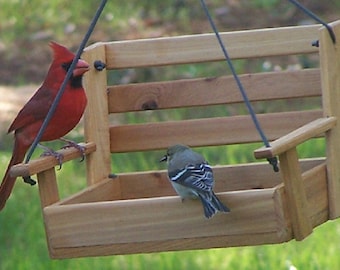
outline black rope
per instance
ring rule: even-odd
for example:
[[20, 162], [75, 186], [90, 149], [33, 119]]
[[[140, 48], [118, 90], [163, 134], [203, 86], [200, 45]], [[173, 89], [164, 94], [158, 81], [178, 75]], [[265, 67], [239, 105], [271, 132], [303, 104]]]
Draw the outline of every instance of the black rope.
[[296, 6], [306, 14], [315, 20], [320, 23], [327, 29], [332, 40], [334, 45], [336, 42], [336, 37], [333, 30], [330, 25], [329, 25], [326, 23], [315, 14], [311, 11], [302, 5], [302, 4], [295, 0], [288, 0]]
[[[252, 106], [244, 88], [238, 76], [231, 60], [227, 51], [219, 34], [219, 32], [211, 16], [204, 0], [200, 0], [205, 13], [214, 32], [221, 48], [223, 52], [227, 63], [237, 84], [240, 91], [249, 113], [258, 132], [263, 142], [266, 147], [270, 147], [270, 144], [265, 134], [262, 129], [255, 112]], [[269, 163], [273, 166], [273, 170], [278, 173], [279, 169], [277, 163], [277, 159], [278, 158], [275, 157], [267, 159]]]
[[102, 0], [102, 1], [96, 12], [88, 29], [77, 51], [69, 69], [59, 90], [46, 116], [39, 131], [36, 136], [31, 146], [26, 158], [25, 163], [28, 163], [43, 134], [45, 131], [56, 109], [65, 90], [67, 84], [71, 77], [73, 71], [87, 43], [104, 8], [107, 0]]

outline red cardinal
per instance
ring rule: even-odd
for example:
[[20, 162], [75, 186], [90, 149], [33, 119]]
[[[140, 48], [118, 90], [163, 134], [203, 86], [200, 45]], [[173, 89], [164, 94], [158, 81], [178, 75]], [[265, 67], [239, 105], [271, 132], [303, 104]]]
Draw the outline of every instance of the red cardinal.
[[[8, 132], [14, 131], [15, 141], [12, 156], [4, 177], [0, 187], [0, 210], [4, 207], [6, 202], [10, 195], [16, 179], [9, 175], [9, 169], [14, 165], [22, 162], [27, 151], [33, 142], [41, 126], [62, 83], [75, 55], [66, 48], [52, 41], [50, 44], [54, 54], [53, 61], [50, 67], [47, 75], [42, 85], [20, 111], [9, 128]], [[40, 141], [49, 141], [61, 138], [70, 131], [77, 125], [81, 118], [85, 109], [87, 101], [85, 92], [82, 86], [82, 75], [89, 70], [89, 64], [82, 60], [78, 60], [77, 64], [63, 94], [63, 95]]]

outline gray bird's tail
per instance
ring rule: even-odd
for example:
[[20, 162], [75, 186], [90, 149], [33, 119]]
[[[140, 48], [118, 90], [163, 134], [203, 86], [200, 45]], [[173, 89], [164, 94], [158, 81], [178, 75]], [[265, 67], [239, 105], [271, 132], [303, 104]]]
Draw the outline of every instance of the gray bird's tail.
[[219, 211], [222, 212], [230, 212], [230, 209], [223, 204], [214, 193], [213, 191], [211, 194], [212, 195], [207, 198], [201, 194], [199, 194], [199, 197], [202, 203], [204, 211], [205, 217], [209, 219], [210, 218]]

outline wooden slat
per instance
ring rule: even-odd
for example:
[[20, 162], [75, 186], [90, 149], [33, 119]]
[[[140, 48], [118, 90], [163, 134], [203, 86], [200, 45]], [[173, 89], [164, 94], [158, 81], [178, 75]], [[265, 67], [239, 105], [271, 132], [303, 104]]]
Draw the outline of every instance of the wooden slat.
[[313, 227], [315, 227], [327, 221], [329, 216], [328, 201], [327, 176], [327, 171], [326, 162], [322, 162], [324, 163], [318, 165], [302, 174], [303, 183], [306, 191], [306, 195], [308, 203], [308, 212], [310, 215], [310, 221]]
[[141, 243], [114, 244], [95, 246], [85, 246], [61, 248], [54, 248], [50, 249], [50, 256], [55, 259], [97, 256], [118, 255], [125, 254], [148, 253], [164, 251], [177, 251], [215, 248], [226, 247], [233, 247], [248, 246], [266, 244], [274, 244], [287, 242], [292, 239], [289, 231], [286, 231], [281, 234], [277, 232], [253, 234], [234, 235], [222, 236], [213, 236], [202, 238], [172, 240], [156, 241], [149, 241]]
[[70, 196], [65, 199], [61, 200], [57, 203], [58, 205], [69, 204], [74, 204], [87, 202], [88, 203], [101, 201], [118, 200], [122, 198], [122, 194], [120, 187], [120, 183], [117, 179], [107, 178], [95, 184], [89, 186], [83, 190]]
[[[60, 202], [60, 204], [71, 204], [102, 201], [119, 200], [145, 198], [168, 196], [173, 196], [177, 195], [170, 184], [165, 170], [160, 171], [151, 171], [126, 173], [118, 174], [116, 178], [112, 179], [107, 179], [93, 186], [91, 186], [72, 196]], [[214, 189], [216, 193], [240, 190], [257, 189], [270, 188], [275, 186], [282, 182], [280, 174], [274, 172], [271, 166], [266, 162], [254, 162], [256, 163], [239, 164], [219, 166], [213, 166], [215, 185]], [[301, 171], [304, 172], [325, 162], [325, 158], [301, 159], [300, 161]], [[122, 187], [118, 193], [117, 185]]]
[[[17, 177], [28, 176], [36, 174], [55, 167], [59, 165], [58, 161], [55, 157], [51, 156], [45, 156], [32, 160], [28, 164], [22, 163], [15, 165], [11, 168], [10, 173], [12, 177]], [[55, 152], [63, 155], [63, 163], [77, 158], [81, 158], [81, 154], [79, 150], [73, 147], [69, 147], [71, 148], [62, 149]], [[79, 143], [80, 146], [84, 147], [84, 151], [85, 155], [96, 151], [96, 144], [92, 142], [87, 143]]]
[[[52, 168], [39, 173], [38, 174], [38, 183], [41, 206], [42, 212], [44, 208], [45, 207], [58, 202], [60, 200], [57, 182], [55, 170], [55, 168]], [[50, 254], [51, 254], [53, 249], [50, 245], [49, 241], [48, 240], [48, 235], [46, 232], [46, 235], [47, 243]], [[47, 229], [46, 224], [44, 224], [45, 226], [45, 232]]]
[[[192, 146], [217, 145], [238, 143], [259, 142], [260, 138], [255, 129], [253, 122], [249, 116], [236, 116], [232, 117], [220, 117], [205, 119], [192, 120], [156, 123], [116, 126], [112, 126], [110, 130], [111, 152], [123, 152], [162, 149], [166, 148], [173, 144], [180, 143]], [[259, 114], [258, 117], [260, 123], [269, 140], [274, 140], [309, 122], [321, 117], [322, 111], [303, 111], [301, 112], [287, 112], [268, 114]]]
[[[88, 100], [87, 107], [84, 116], [84, 127], [85, 137], [87, 141], [94, 141], [97, 146], [97, 151], [91, 155], [86, 159], [87, 167], [87, 181], [88, 185], [94, 184], [106, 178], [110, 171], [109, 133], [108, 113], [107, 102], [107, 74], [105, 71], [101, 72], [93, 68], [84, 75], [84, 83]], [[88, 63], [93, 63], [98, 60], [105, 62], [106, 57], [104, 47], [94, 45], [84, 52], [83, 57]]]
[[[224, 57], [214, 34], [198, 34], [200, 35], [158, 38], [124, 41], [117, 41], [105, 44], [107, 58], [106, 59], [107, 68], [111, 69], [152, 66], [201, 62], [223, 60]], [[308, 26], [302, 26], [274, 28], [230, 32], [228, 33], [220, 33], [222, 39], [232, 59], [298, 54], [318, 52], [317, 48], [311, 46], [312, 41], [317, 40], [319, 25], [310, 25]]]
[[[275, 189], [266, 189], [262, 190], [238, 191], [219, 194], [220, 200], [228, 205], [232, 210], [227, 214], [219, 213], [209, 220], [204, 218], [202, 206], [199, 200], [186, 200], [183, 204], [177, 196], [157, 198], [91, 203], [46, 207], [44, 211], [45, 219], [48, 226], [49, 240], [54, 248], [107, 245], [113, 243], [135, 243], [206, 237], [214, 236], [271, 233], [284, 230], [277, 225], [285, 222], [278, 219], [279, 215], [275, 212], [275, 203], [272, 198]], [[207, 225], [210, 229], [206, 230]]]
[[[108, 91], [109, 109], [109, 113], [119, 112], [136, 111], [150, 109], [162, 109], [184, 107], [206, 105], [241, 103], [243, 99], [233, 77], [229, 76], [223, 76], [225, 77], [198, 79], [192, 79], [163, 82], [142, 83], [125, 85], [111, 86]], [[243, 85], [247, 91], [248, 98], [252, 101], [256, 101], [280, 99], [321, 96], [320, 70], [316, 69], [306, 69], [306, 70], [282, 72], [273, 72], [241, 75], [240, 78]]]
[[[259, 189], [270, 188], [282, 183], [282, 179], [279, 173], [275, 173], [270, 165], [266, 162], [257, 163], [240, 164], [217, 166], [213, 166], [213, 170], [215, 182], [214, 191], [218, 193], [230, 191]], [[118, 175], [118, 179], [121, 183], [121, 199], [133, 199], [166, 196], [177, 196], [169, 182], [166, 171], [155, 171], [153, 172], [127, 173]], [[308, 159], [300, 161], [301, 170], [304, 172], [324, 162], [324, 158], [320, 159]]]
[[46, 170], [38, 174], [39, 192], [41, 204], [42, 209], [43, 208], [47, 206], [55, 203], [59, 201], [60, 198], [57, 184], [56, 177], [55, 168], [50, 168], [52, 169]]
[[[322, 79], [323, 99], [324, 112], [325, 116], [334, 116], [340, 119], [340, 108], [339, 104], [340, 96], [340, 52], [339, 48], [340, 32], [340, 20], [331, 24], [333, 30], [337, 39], [337, 43], [334, 45], [329, 37], [328, 31], [324, 28], [320, 31], [320, 63]], [[340, 126], [339, 124], [326, 134], [327, 142], [327, 163], [329, 182], [328, 181], [329, 195], [330, 218], [333, 219], [340, 217], [340, 168], [339, 164], [340, 156]]]
[[320, 118], [313, 121], [283, 136], [271, 143], [271, 147], [263, 147], [254, 151], [255, 158], [269, 158], [274, 157], [288, 150], [297, 146], [305, 141], [323, 133], [329, 130], [335, 126], [337, 121], [336, 117], [330, 117], [326, 118]]
[[280, 167], [285, 188], [287, 199], [287, 207], [290, 215], [290, 219], [292, 224], [294, 237], [298, 240], [301, 240], [308, 236], [312, 231], [312, 225], [309, 218], [310, 214], [309, 210], [310, 210], [301, 174], [301, 171], [299, 166], [297, 153], [296, 148], [293, 148], [279, 155]]

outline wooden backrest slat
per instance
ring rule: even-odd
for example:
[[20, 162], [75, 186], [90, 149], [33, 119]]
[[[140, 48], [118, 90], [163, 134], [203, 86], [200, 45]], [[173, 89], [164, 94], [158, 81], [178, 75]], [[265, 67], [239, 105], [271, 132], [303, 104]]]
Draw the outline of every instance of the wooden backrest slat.
[[[203, 34], [199, 35], [144, 39], [131, 41], [117, 41], [109, 43], [105, 43], [106, 53], [106, 64], [108, 69], [114, 69], [144, 67], [166, 65], [193, 63], [224, 60], [224, 56], [219, 46], [214, 34]], [[310, 53], [319, 52], [317, 48], [311, 46], [312, 41], [316, 40], [318, 36], [319, 25], [311, 25], [307, 26], [302, 26], [275, 28], [241, 31], [237, 31], [220, 34], [223, 41], [228, 50], [230, 57], [233, 59], [254, 58], [259, 57]]]
[[[261, 140], [250, 117], [242, 115], [229, 117], [222, 116], [213, 118], [138, 124], [121, 124], [109, 127], [110, 145], [110, 152], [126, 152], [163, 149], [174, 143], [181, 143], [193, 146], [216, 145], [256, 142]], [[204, 78], [132, 84], [103, 87], [105, 83], [98, 89], [95, 79], [96, 71], [91, 71], [94, 77], [88, 82], [94, 90], [93, 95], [99, 90], [105, 93], [108, 104], [108, 113], [120, 113], [156, 109], [180, 108], [210, 105], [239, 103], [244, 102], [232, 76], [226, 76], [215, 78]], [[213, 33], [197, 35], [108, 42], [94, 44], [86, 49], [86, 54], [96, 51], [105, 51], [105, 58], [106, 70], [117, 69], [174, 65], [190, 63], [199, 63], [217, 61], [223, 61], [224, 57]], [[318, 37], [319, 25], [275, 28], [220, 33], [232, 59], [253, 58], [261, 57], [317, 53], [319, 49], [311, 46], [311, 42]], [[321, 96], [320, 69], [305, 69], [307, 70], [262, 73], [256, 74], [245, 74], [240, 76], [243, 84], [251, 101], [258, 101], [288, 99]], [[269, 140], [275, 139], [323, 115], [320, 111], [303, 111], [305, 108], [298, 112], [292, 112], [272, 113], [259, 115], [260, 122]], [[103, 127], [97, 130], [108, 130], [107, 121]]]
[[[114, 113], [121, 112], [138, 111], [150, 109], [163, 109], [185, 107], [207, 105], [242, 103], [243, 99], [232, 75], [208, 79], [191, 79], [163, 82], [142, 83], [112, 86], [108, 90], [109, 112]], [[251, 101], [257, 101], [306, 97], [321, 96], [321, 90], [320, 73], [319, 69], [305, 69], [305, 70], [282, 72], [276, 72], [240, 75], [240, 78], [247, 92], [248, 96]]]
[[[218, 117], [214, 118], [163, 122], [155, 123], [137, 124], [113, 126], [110, 127], [111, 152], [125, 152], [163, 149], [173, 144], [180, 143], [186, 144], [192, 146], [221, 145], [226, 144], [260, 142], [260, 138], [249, 115], [246, 116]], [[258, 118], [269, 140], [273, 140], [297, 128], [322, 116], [322, 110], [315, 110], [311, 111], [301, 111], [274, 113], [258, 115]]]

